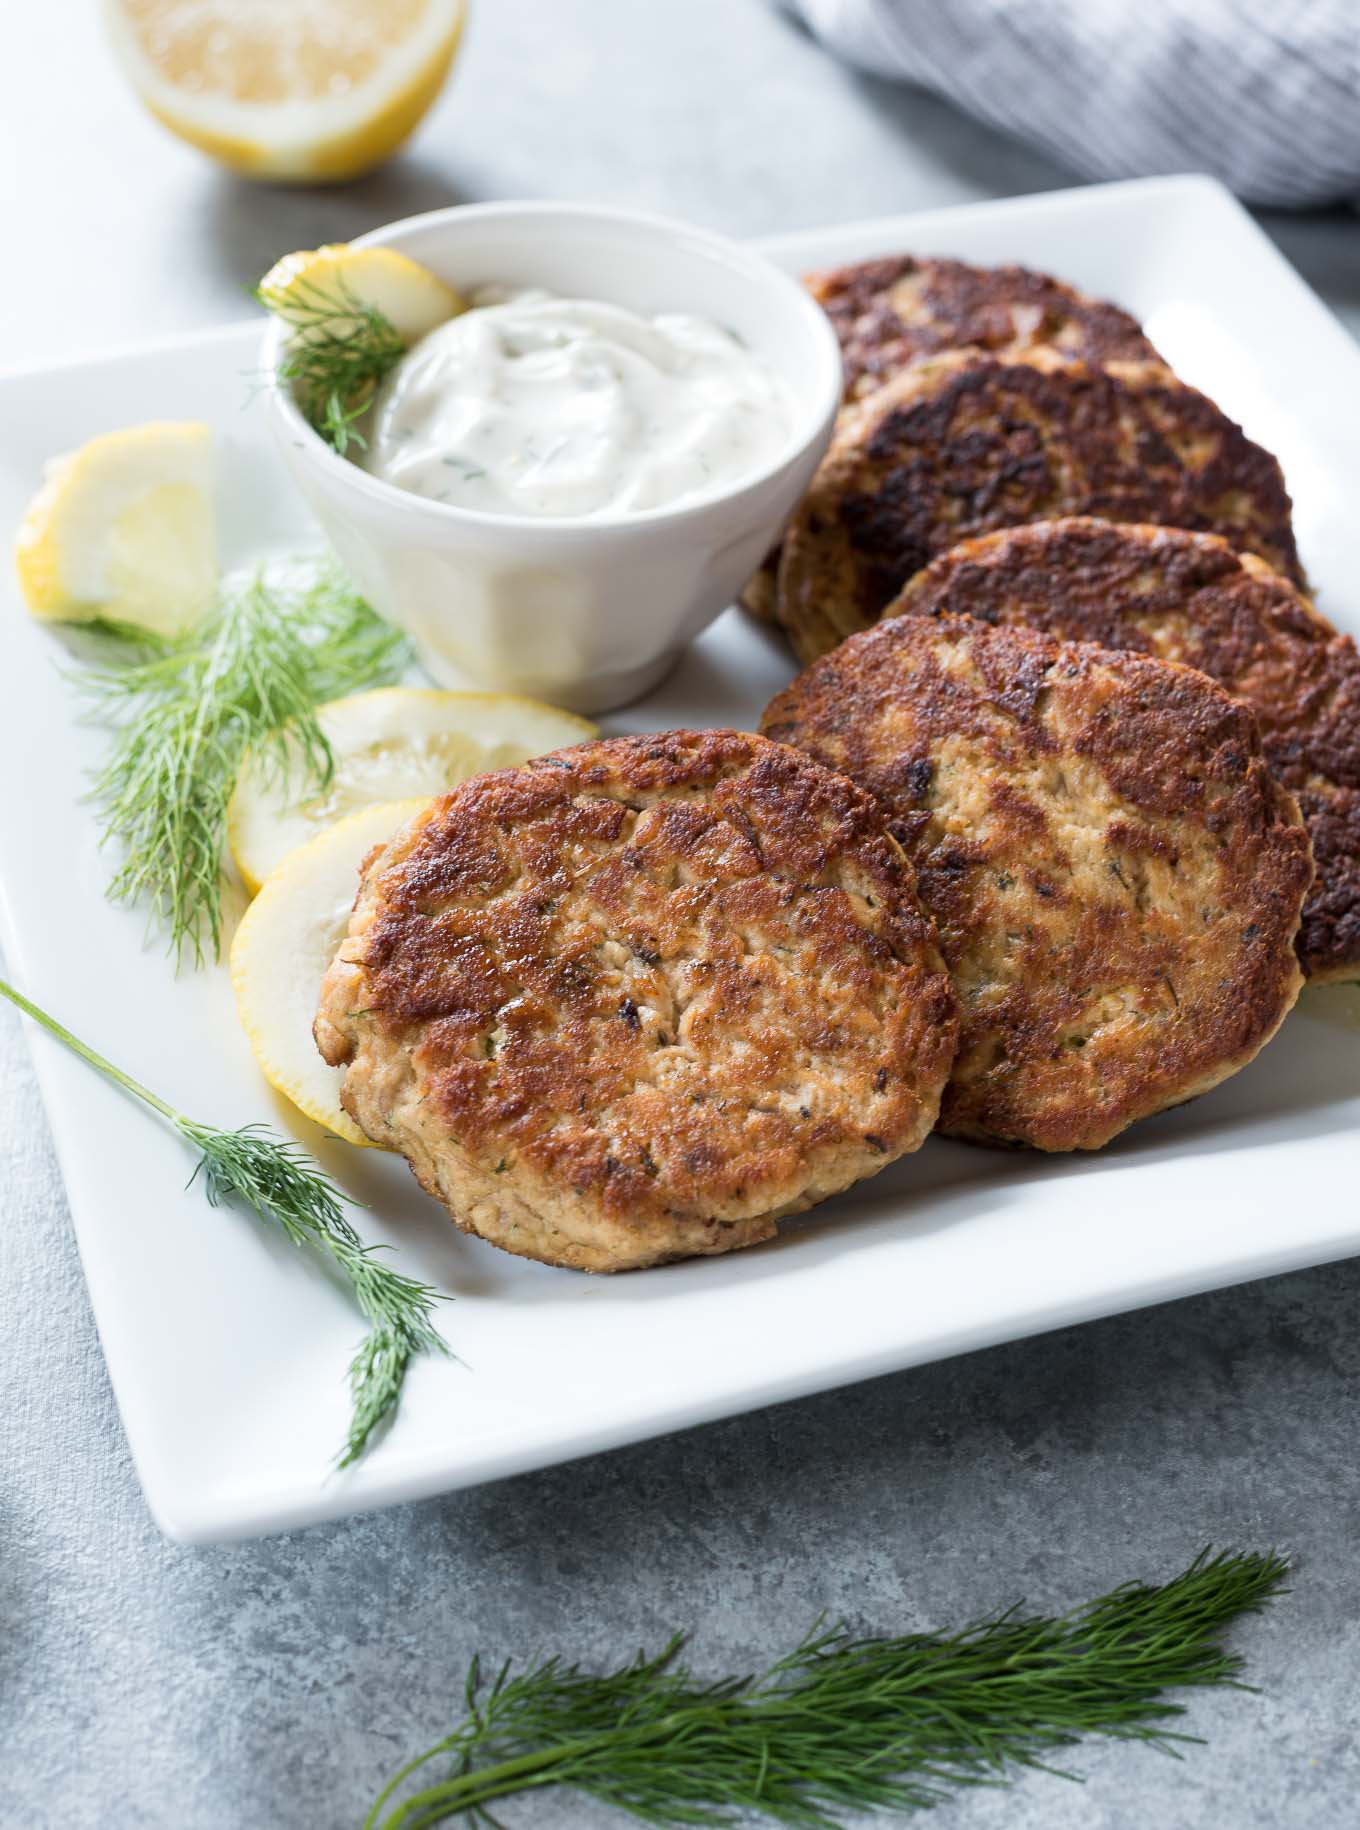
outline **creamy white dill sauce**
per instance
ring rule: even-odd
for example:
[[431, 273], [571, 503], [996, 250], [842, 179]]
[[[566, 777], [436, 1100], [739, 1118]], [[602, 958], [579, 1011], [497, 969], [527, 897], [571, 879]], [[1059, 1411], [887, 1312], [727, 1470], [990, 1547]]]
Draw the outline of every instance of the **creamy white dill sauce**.
[[784, 380], [720, 325], [698, 317], [668, 314], [649, 319], [608, 303], [559, 297], [540, 290], [511, 293], [489, 288], [474, 295], [474, 307], [423, 337], [403, 358], [379, 391], [363, 465], [371, 474], [430, 499], [484, 512], [567, 517], [610, 516], [669, 506], [738, 482], [778, 456], [792, 429], [792, 400]]

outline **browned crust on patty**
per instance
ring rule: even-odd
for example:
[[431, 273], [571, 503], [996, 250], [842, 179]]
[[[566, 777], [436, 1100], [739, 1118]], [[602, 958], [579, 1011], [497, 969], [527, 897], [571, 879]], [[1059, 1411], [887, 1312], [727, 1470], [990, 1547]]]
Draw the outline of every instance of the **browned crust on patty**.
[[341, 1101], [370, 1136], [405, 1152], [422, 1183], [466, 1229], [525, 1255], [589, 1270], [630, 1268], [696, 1253], [719, 1253], [772, 1236], [777, 1218], [822, 1200], [919, 1145], [932, 1127], [958, 1035], [953, 994], [908, 867], [869, 795], [797, 752], [750, 735], [720, 729], [595, 742], [469, 782], [435, 803], [367, 866], [347, 938], [324, 983], [315, 1033], [326, 1060], [347, 1066]]
[[843, 349], [847, 400], [864, 396], [898, 371], [934, 354], [967, 346], [1006, 358], [1040, 347], [1098, 365], [1111, 361], [1158, 361], [1158, 354], [1132, 316], [1112, 304], [1091, 298], [1049, 275], [1012, 265], [985, 269], [952, 259], [903, 255], [875, 259], [808, 275], [804, 282], [827, 313]]
[[1253, 555], [1240, 555], [1218, 537], [1171, 529], [1070, 518], [1002, 531], [956, 547], [916, 575], [884, 614], [966, 614], [993, 625], [1032, 627], [1052, 636], [1146, 653], [1201, 669], [1251, 706], [1260, 724], [1265, 756], [1274, 773], [1296, 796], [1312, 838], [1317, 875], [1304, 909], [1298, 949], [1307, 974], [1317, 980], [1360, 978], [1360, 656], [1351, 637], [1337, 633], [1296, 588]]
[[904, 371], [847, 414], [784, 541], [777, 588], [776, 614], [804, 662], [826, 652], [846, 635], [872, 625], [909, 578], [957, 542], [1028, 521], [1078, 514], [1221, 533], [1236, 549], [1253, 551], [1298, 582], [1301, 574], [1292, 531], [1290, 502], [1277, 461], [1207, 399], [1155, 364], [1112, 364], [1103, 371], [1040, 351], [1006, 364], [960, 351]]
[[1247, 1063], [1277, 1029], [1302, 983], [1293, 945], [1311, 869], [1308, 839], [1291, 796], [1269, 774], [1251, 712], [1199, 672], [1152, 659], [953, 617], [903, 617], [853, 638], [804, 672], [765, 711], [765, 734], [798, 744], [873, 790], [916, 868], [922, 900], [935, 918], [960, 999], [964, 1029], [939, 1128], [963, 1137], [1056, 1150], [1098, 1148], [1130, 1123], [1205, 1091]]
[[[1039, 347], [1097, 365], [1113, 360], [1160, 362], [1159, 355], [1130, 315], [1108, 302], [1092, 299], [1048, 275], [1015, 266], [981, 268], [955, 260], [904, 255], [871, 260], [805, 276], [805, 284], [826, 311], [841, 344], [847, 402], [866, 396], [899, 370], [948, 350], [970, 348], [1004, 359]], [[777, 548], [740, 594], [740, 605], [761, 622], [776, 622]]]

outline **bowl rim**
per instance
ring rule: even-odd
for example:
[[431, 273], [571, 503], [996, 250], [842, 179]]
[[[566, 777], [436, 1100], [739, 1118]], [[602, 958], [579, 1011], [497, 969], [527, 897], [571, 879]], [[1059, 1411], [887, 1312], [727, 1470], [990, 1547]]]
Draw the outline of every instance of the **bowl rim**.
[[759, 492], [802, 459], [810, 448], [828, 435], [843, 398], [843, 365], [839, 343], [828, 317], [799, 280], [749, 244], [663, 214], [561, 200], [510, 200], [451, 206], [402, 218], [363, 233], [349, 244], [356, 248], [400, 246], [400, 238], [420, 231], [473, 220], [550, 218], [588, 222], [698, 243], [705, 254], [777, 293], [809, 325], [827, 360], [819, 391], [776, 456], [728, 486], [719, 485], [675, 504], [607, 514], [546, 516], [480, 510], [434, 500], [379, 478], [335, 451], [308, 422], [278, 372], [286, 327], [271, 317], [263, 337], [264, 366], [273, 407], [291, 441], [336, 484], [405, 512], [432, 516], [437, 524], [504, 533], [590, 536], [681, 524]]

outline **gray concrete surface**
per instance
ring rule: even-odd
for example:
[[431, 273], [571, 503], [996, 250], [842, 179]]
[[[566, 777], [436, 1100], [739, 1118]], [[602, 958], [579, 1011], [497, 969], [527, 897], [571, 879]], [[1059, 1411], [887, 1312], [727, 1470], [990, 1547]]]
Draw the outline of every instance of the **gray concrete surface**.
[[[1331, 1830], [1360, 1822], [1356, 1708], [1360, 1648], [1359, 1263], [1323, 1269], [989, 1352], [461, 1496], [234, 1549], [169, 1547], [149, 1524], [122, 1442], [22, 1036], [8, 1017], [0, 1032], [0, 1823], [76, 1830], [322, 1830], [354, 1824], [389, 1768], [451, 1725], [466, 1657], [554, 1648], [594, 1663], [689, 1626], [707, 1668], [759, 1661], [825, 1609], [868, 1629], [947, 1624], [1023, 1597], [1056, 1608], [1128, 1578], [1170, 1575], [1204, 1542], [1286, 1547], [1297, 1560], [1292, 1595], [1236, 1636], [1263, 1694], [1193, 1699], [1187, 1726], [1207, 1739], [1180, 1764], [1120, 1744], [1090, 1744], [1071, 1759], [1085, 1785], [1032, 1775], [1012, 1790], [966, 1794], [937, 1812], [940, 1830]], [[617, 0], [481, 0], [458, 77], [407, 158], [361, 186], [318, 196], [250, 189], [215, 173], [145, 120], [109, 65], [85, 6], [62, 0], [8, 21], [0, 78], [0, 199], [7, 256], [0, 305], [5, 360], [51, 357], [235, 315], [245, 286], [277, 253], [450, 200], [541, 193], [611, 197], [751, 233], [1062, 184], [1067, 175], [928, 100], [848, 76], [753, 0], [693, 0], [671, 7]], [[1344, 214], [1270, 224], [1291, 257], [1360, 329], [1360, 227]], [[589, 1827], [611, 1821], [601, 1811], [541, 1799], [514, 1822]]]

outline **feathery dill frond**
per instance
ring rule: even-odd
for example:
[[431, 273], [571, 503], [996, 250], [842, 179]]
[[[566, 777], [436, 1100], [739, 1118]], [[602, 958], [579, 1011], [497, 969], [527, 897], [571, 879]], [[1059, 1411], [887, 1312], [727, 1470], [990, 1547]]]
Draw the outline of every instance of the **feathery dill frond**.
[[397, 677], [409, 655], [404, 638], [377, 616], [329, 561], [273, 578], [261, 571], [228, 583], [205, 623], [181, 638], [164, 639], [106, 624], [99, 629], [100, 659], [76, 672], [75, 681], [114, 729], [111, 750], [89, 792], [103, 825], [102, 842], [120, 846], [122, 856], [107, 891], [112, 900], [146, 906], [151, 923], [165, 931], [179, 966], [188, 955], [196, 966], [221, 956], [223, 852], [228, 801], [247, 751], [262, 759], [284, 787], [291, 773], [320, 788], [333, 768], [329, 746], [315, 716], [317, 705], [371, 683]]
[[306, 421], [342, 456], [352, 443], [363, 449], [366, 442], [358, 427], [380, 384], [406, 351], [401, 333], [380, 309], [358, 298], [343, 280], [336, 278], [327, 284], [298, 279], [286, 288], [256, 287], [255, 299], [287, 326], [291, 334], [279, 366], [279, 378], [290, 386]]
[[0, 993], [91, 1066], [165, 1119], [199, 1154], [189, 1185], [200, 1179], [210, 1205], [237, 1202], [279, 1227], [295, 1245], [315, 1251], [348, 1285], [369, 1328], [350, 1365], [351, 1422], [336, 1463], [342, 1468], [355, 1463], [396, 1409], [409, 1362], [420, 1353], [452, 1355], [433, 1323], [433, 1305], [446, 1299], [432, 1287], [396, 1271], [379, 1256], [384, 1248], [365, 1245], [346, 1214], [347, 1198], [295, 1142], [278, 1137], [260, 1124], [225, 1130], [190, 1119], [103, 1056], [2, 979]]
[[[765, 1673], [700, 1681], [679, 1660], [682, 1638], [599, 1677], [549, 1657], [516, 1672], [504, 1665], [485, 1689], [475, 1660], [465, 1685], [466, 1718], [448, 1737], [403, 1767], [377, 1798], [364, 1830], [421, 1830], [459, 1816], [486, 1825], [497, 1801], [549, 1786], [568, 1786], [653, 1826], [732, 1826], [753, 1816], [797, 1830], [834, 1830], [851, 1812], [927, 1810], [956, 1786], [1004, 1783], [1016, 1768], [1048, 1768], [1048, 1759], [1090, 1733], [1137, 1740], [1171, 1754], [1190, 1739], [1168, 1726], [1184, 1712], [1165, 1693], [1184, 1687], [1240, 1687], [1242, 1660], [1222, 1647], [1220, 1635], [1232, 1620], [1261, 1609], [1280, 1591], [1288, 1566], [1275, 1555], [1205, 1552], [1175, 1579], [1158, 1586], [1129, 1583], [1071, 1613], [1050, 1618], [1010, 1611], [956, 1631], [868, 1639], [819, 1626]], [[423, 1766], [437, 1759], [446, 1775], [413, 1791], [408, 1784]]]

